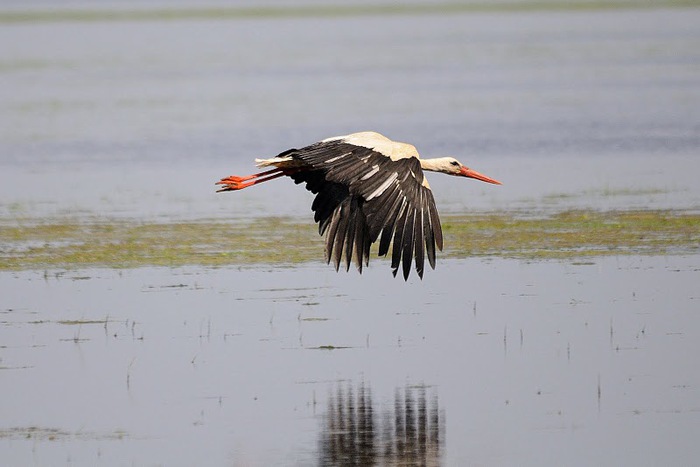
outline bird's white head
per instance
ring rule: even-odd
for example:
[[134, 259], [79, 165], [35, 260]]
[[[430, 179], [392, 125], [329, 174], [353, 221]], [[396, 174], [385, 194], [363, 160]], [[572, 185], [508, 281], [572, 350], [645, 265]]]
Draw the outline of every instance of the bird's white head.
[[452, 157], [439, 157], [441, 158], [427, 159], [422, 159], [421, 164], [423, 169], [432, 171], [445, 173], [451, 175], [477, 179], [489, 183], [501, 185], [501, 182], [497, 181], [463, 165], [460, 161]]

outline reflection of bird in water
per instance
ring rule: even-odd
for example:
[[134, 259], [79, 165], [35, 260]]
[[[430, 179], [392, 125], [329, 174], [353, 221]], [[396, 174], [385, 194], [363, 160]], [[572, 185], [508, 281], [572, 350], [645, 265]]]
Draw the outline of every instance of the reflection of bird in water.
[[305, 183], [307, 189], [316, 195], [312, 208], [321, 235], [326, 234], [326, 260], [333, 261], [337, 271], [344, 256], [347, 270], [353, 259], [360, 273], [369, 260], [369, 251], [372, 243], [379, 241], [379, 256], [386, 256], [392, 243], [391, 266], [395, 276], [402, 262], [404, 279], [408, 278], [414, 257], [416, 271], [422, 278], [426, 253], [430, 266], [434, 269], [436, 247], [441, 250], [443, 245], [441, 225], [433, 196], [423, 171], [432, 171], [475, 179], [494, 184], [501, 183], [467, 167], [452, 157], [422, 159], [413, 145], [393, 141], [376, 132], [361, 132], [330, 138], [299, 149], [290, 149], [273, 158], [256, 160], [259, 167], [275, 167], [270, 170], [246, 176], [229, 176], [216, 183], [224, 187], [217, 191], [234, 191], [284, 176], [291, 177], [297, 184]]
[[377, 465], [400, 466], [440, 466], [441, 447], [444, 436], [444, 418], [439, 409], [437, 395], [433, 394], [429, 403], [426, 392], [430, 388], [423, 386], [408, 386], [404, 389], [396, 389], [393, 407], [384, 409], [379, 414], [375, 413], [371, 391], [361, 385], [354, 396], [351, 385], [345, 390], [339, 387], [336, 393], [330, 395], [319, 442], [319, 465], [344, 465], [367, 466]]

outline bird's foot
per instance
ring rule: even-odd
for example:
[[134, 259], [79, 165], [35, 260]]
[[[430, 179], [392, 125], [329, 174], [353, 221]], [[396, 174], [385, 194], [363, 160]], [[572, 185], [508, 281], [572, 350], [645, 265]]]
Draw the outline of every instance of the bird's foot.
[[216, 191], [219, 192], [239, 190], [250, 186], [255, 183], [246, 180], [250, 180], [250, 177], [242, 177], [232, 176], [223, 179], [215, 183], [217, 185], [222, 185], [224, 186]]

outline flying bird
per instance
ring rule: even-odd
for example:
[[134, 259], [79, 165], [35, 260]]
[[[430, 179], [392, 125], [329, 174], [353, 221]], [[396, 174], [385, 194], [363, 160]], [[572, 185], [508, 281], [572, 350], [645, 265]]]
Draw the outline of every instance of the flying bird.
[[408, 279], [413, 259], [418, 277], [423, 277], [426, 254], [431, 268], [435, 268], [436, 248], [443, 249], [443, 236], [435, 201], [423, 171], [431, 171], [475, 179], [494, 184], [502, 183], [466, 167], [453, 157], [422, 159], [413, 145], [393, 141], [378, 133], [367, 131], [325, 139], [300, 149], [289, 149], [270, 159], [256, 159], [257, 166], [275, 168], [246, 176], [229, 176], [215, 183], [223, 186], [218, 192], [235, 191], [284, 176], [292, 178], [296, 184], [304, 183], [309, 191], [316, 195], [311, 207], [321, 235], [325, 235], [325, 257], [329, 264], [332, 260], [337, 271], [344, 258], [347, 271], [353, 261], [361, 274], [363, 265], [368, 266], [370, 245], [379, 240], [378, 256], [387, 256], [391, 245], [391, 267], [395, 277], [401, 265], [404, 279]]

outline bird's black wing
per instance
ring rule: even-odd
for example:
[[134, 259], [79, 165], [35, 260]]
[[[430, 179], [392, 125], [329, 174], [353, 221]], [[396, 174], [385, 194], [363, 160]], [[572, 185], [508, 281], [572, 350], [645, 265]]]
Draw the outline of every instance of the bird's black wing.
[[394, 160], [374, 150], [336, 140], [312, 144], [304, 148], [283, 153], [301, 162], [305, 168], [289, 175], [298, 183], [306, 183], [307, 189], [316, 195], [312, 206], [321, 236], [326, 233], [326, 260], [333, 260], [337, 270], [344, 255], [347, 269], [353, 259], [361, 273], [363, 263], [368, 264], [370, 245], [379, 240], [379, 256], [386, 256], [392, 246], [391, 263], [394, 275], [402, 265], [403, 278], [407, 280], [414, 257], [417, 274], [422, 278], [426, 253], [431, 267], [435, 267], [436, 246], [442, 250], [442, 233], [439, 218], [431, 190], [423, 185], [423, 173], [418, 159], [414, 157]]

